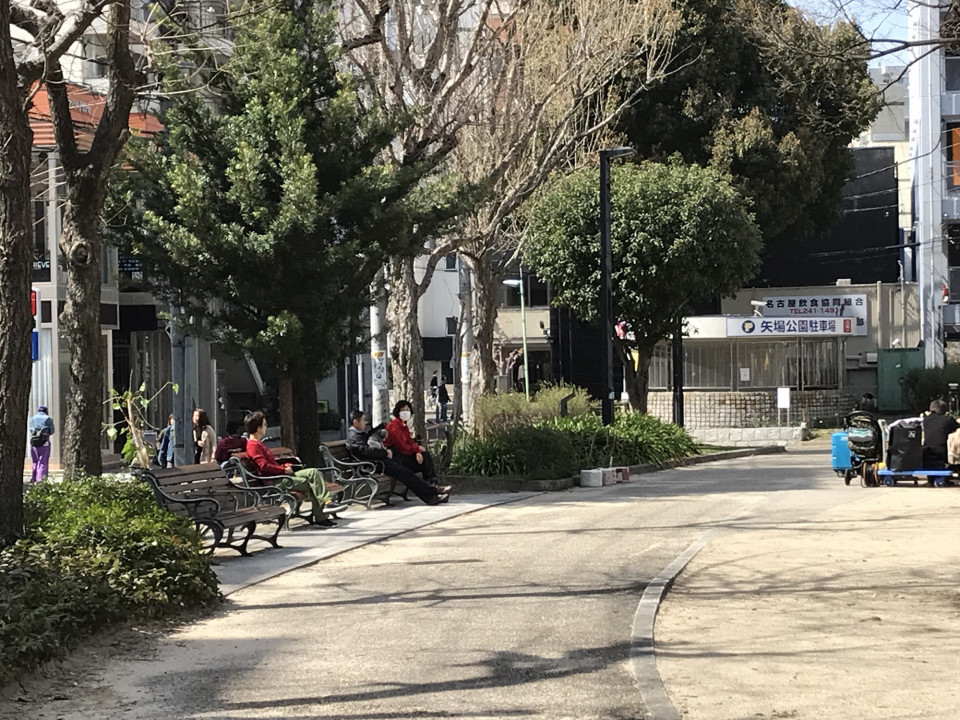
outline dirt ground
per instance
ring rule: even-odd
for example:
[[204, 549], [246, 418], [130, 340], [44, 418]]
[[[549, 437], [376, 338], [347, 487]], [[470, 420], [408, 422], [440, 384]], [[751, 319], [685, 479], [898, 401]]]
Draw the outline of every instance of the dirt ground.
[[745, 519], [715, 537], [684, 570], [662, 604], [656, 626], [658, 668], [671, 699], [683, 717], [693, 720], [761, 720], [769, 718], [920, 719], [960, 719], [960, 587], [959, 489], [916, 487], [862, 489], [835, 481], [848, 500], [803, 518], [767, 515]]

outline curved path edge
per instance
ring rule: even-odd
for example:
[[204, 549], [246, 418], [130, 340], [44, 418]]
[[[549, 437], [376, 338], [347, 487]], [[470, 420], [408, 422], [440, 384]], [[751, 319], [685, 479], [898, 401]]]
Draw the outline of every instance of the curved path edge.
[[663, 597], [679, 573], [708, 542], [717, 531], [712, 530], [705, 533], [692, 543], [652, 580], [646, 587], [636, 610], [632, 626], [631, 659], [638, 688], [649, 716], [653, 720], [682, 720], [680, 715], [668, 697], [657, 667], [654, 640], [655, 620]]
[[[721, 531], [719, 527], [705, 532], [695, 540], [647, 585], [635, 612], [631, 636], [631, 661], [637, 685], [646, 708], [649, 720], [681, 720], [681, 716], [670, 700], [657, 667], [654, 637], [655, 621], [663, 598], [673, 584], [676, 578], [693, 558]], [[758, 498], [749, 502], [719, 522], [738, 518], [765, 500]]]

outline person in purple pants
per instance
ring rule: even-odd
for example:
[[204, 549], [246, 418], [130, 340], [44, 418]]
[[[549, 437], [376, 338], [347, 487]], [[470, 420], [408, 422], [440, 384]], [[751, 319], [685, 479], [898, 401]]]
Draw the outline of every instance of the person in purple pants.
[[29, 420], [28, 431], [31, 449], [32, 469], [31, 482], [35, 483], [47, 478], [48, 473], [50, 450], [51, 450], [49, 437], [54, 434], [55, 430], [54, 422], [49, 415], [47, 406], [40, 405], [37, 413]]

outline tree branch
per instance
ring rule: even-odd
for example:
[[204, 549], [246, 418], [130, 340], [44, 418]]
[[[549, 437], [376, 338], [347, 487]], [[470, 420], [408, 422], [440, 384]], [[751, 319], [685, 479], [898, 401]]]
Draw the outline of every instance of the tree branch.
[[438, 264], [441, 259], [452, 252], [455, 248], [454, 243], [449, 241], [438, 244], [429, 254], [424, 276], [420, 282], [416, 284], [416, 301], [421, 298], [429, 286]]
[[56, 142], [60, 153], [60, 161], [65, 171], [70, 174], [76, 171], [80, 164], [80, 159], [70, 110], [66, 84], [59, 63], [54, 63], [50, 68], [48, 76], [44, 81], [44, 85], [48, 98]]
[[104, 181], [117, 155], [122, 148], [128, 134], [129, 116], [134, 98], [136, 83], [136, 72], [130, 47], [130, 0], [122, 0], [113, 7], [110, 22], [110, 44], [108, 48], [109, 88], [103, 113], [98, 124], [93, 142], [87, 155], [91, 166]]

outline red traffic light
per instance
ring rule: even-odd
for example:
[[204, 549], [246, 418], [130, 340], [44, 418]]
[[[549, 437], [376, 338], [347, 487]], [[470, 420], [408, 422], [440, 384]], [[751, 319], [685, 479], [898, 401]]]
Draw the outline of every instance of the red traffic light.
[[36, 317], [37, 313], [37, 291], [32, 289], [30, 294], [31, 308], [31, 315]]

